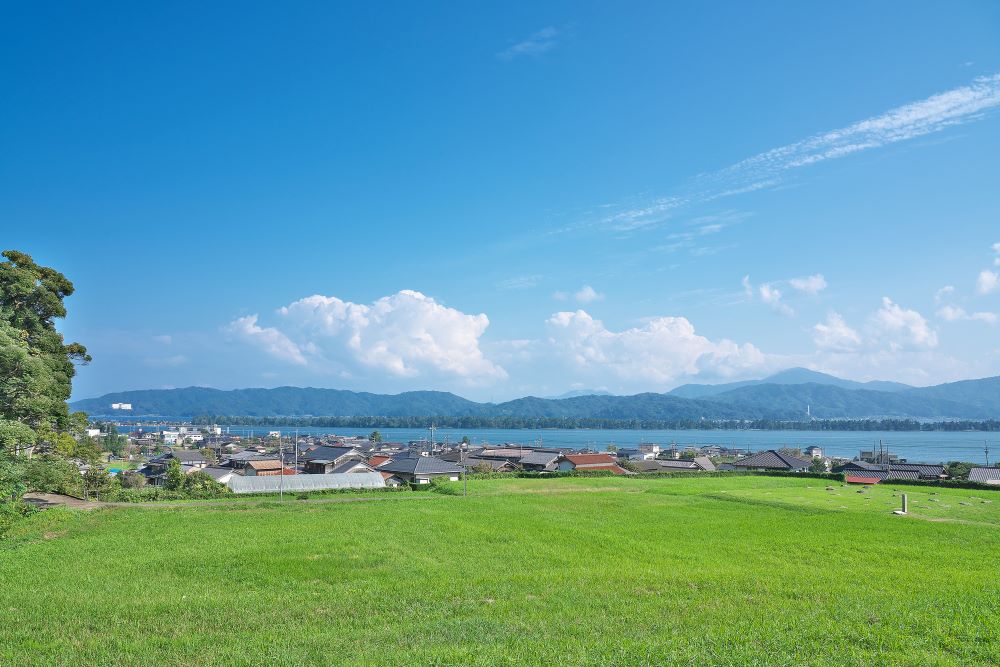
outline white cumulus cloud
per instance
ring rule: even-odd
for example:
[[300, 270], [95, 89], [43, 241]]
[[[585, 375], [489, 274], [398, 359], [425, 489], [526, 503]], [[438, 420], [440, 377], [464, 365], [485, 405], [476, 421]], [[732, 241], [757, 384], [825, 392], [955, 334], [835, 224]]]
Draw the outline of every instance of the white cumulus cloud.
[[818, 323], [813, 327], [813, 339], [818, 348], [826, 350], [847, 351], [856, 349], [862, 342], [860, 335], [846, 323], [839, 313], [831, 311], [828, 315], [826, 321]]
[[993, 292], [1000, 288], [1000, 274], [987, 269], [980, 272], [977, 281], [977, 291], [981, 294], [985, 295]]
[[274, 327], [262, 327], [258, 325], [258, 315], [254, 314], [236, 319], [228, 327], [229, 332], [259, 348], [277, 359], [299, 365], [306, 365], [307, 361], [301, 348], [286, 335]]
[[877, 338], [887, 341], [891, 349], [897, 349], [905, 347], [932, 348], [938, 345], [937, 333], [930, 327], [926, 319], [917, 311], [903, 308], [894, 302], [888, 297], [883, 297], [882, 307], [872, 316], [871, 323]]
[[611, 376], [631, 385], [669, 385], [679, 378], [706, 373], [723, 377], [741, 374], [764, 366], [767, 360], [762, 352], [751, 344], [738, 344], [730, 340], [713, 341], [696, 333], [690, 321], [682, 317], [658, 317], [649, 319], [641, 326], [618, 331], [609, 330], [603, 323], [582, 310], [555, 313], [547, 322], [549, 353], [558, 357], [569, 366], [571, 374], [588, 378], [606, 378]]
[[480, 347], [480, 339], [490, 323], [486, 314], [471, 315], [443, 305], [417, 291], [403, 290], [395, 294], [381, 298], [370, 304], [358, 304], [330, 296], [315, 295], [296, 301], [278, 311], [283, 320], [281, 328], [259, 328], [256, 315], [236, 320], [230, 328], [275, 357], [301, 365], [309, 364], [322, 372], [357, 375], [358, 371], [379, 372], [402, 378], [427, 377], [458, 379], [474, 384], [507, 378], [506, 371], [486, 357]]
[[574, 293], [574, 297], [578, 303], [585, 304], [604, 299], [604, 295], [598, 292], [589, 285], [584, 285], [581, 289]]

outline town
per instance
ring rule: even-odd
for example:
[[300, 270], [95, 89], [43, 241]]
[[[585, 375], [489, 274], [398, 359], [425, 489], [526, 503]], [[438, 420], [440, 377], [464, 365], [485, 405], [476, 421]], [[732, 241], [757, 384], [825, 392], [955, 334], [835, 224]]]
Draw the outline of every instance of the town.
[[117, 425], [106, 423], [89, 428], [85, 435], [99, 443], [113, 440], [120, 443], [101, 464], [75, 460], [83, 476], [97, 464], [126, 488], [170, 487], [172, 468], [186, 477], [196, 473], [210, 478], [236, 494], [294, 493], [349, 489], [373, 489], [427, 485], [438, 479], [458, 482], [463, 475], [574, 474], [637, 475], [719, 473], [841, 473], [847, 483], [874, 484], [888, 480], [938, 480], [959, 479], [1000, 486], [1000, 467], [990, 466], [910, 463], [885, 449], [860, 451], [853, 459], [825, 456], [820, 446], [755, 451], [717, 446], [641, 443], [634, 447], [608, 446], [605, 450], [546, 447], [540, 444], [472, 444], [467, 437], [456, 443], [435, 439], [433, 427], [427, 439], [402, 442], [385, 441], [377, 429], [368, 436], [292, 435], [276, 430], [256, 435], [249, 433], [236, 435], [217, 425], [161, 424], [154, 428], [122, 425], [124, 433], [119, 434]]

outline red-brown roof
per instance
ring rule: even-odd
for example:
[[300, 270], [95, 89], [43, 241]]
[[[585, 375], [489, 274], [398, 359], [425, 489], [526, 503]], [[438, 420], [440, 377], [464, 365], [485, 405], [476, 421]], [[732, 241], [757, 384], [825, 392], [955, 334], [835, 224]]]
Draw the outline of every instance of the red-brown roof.
[[276, 470], [281, 467], [281, 463], [276, 459], [272, 460], [252, 460], [247, 462], [247, 465], [255, 470]]
[[589, 467], [594, 466], [603, 466], [616, 465], [616, 459], [608, 454], [573, 454], [563, 457], [576, 467], [585, 466]]
[[366, 462], [373, 467], [377, 467], [390, 460], [390, 457], [382, 455], [372, 455]]
[[870, 477], [856, 476], [846, 475], [845, 478], [845, 482], [849, 483], [858, 484], [879, 484], [880, 479], [876, 477]]

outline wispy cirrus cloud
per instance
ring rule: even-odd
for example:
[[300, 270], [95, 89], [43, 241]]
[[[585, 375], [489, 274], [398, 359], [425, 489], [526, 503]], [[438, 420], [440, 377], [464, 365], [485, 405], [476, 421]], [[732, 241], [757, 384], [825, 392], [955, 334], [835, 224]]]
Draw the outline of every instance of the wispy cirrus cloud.
[[817, 134], [804, 140], [769, 150], [739, 162], [707, 177], [729, 187], [750, 187], [758, 183], [779, 181], [789, 171], [828, 160], [835, 159], [938, 132], [949, 127], [980, 119], [988, 112], [1000, 107], [1000, 74], [976, 78], [972, 83], [901, 106], [841, 128]]
[[571, 297], [581, 304], [587, 304], [596, 301], [604, 300], [604, 294], [597, 292], [594, 288], [589, 285], [585, 285], [572, 294], [564, 291], [558, 291], [553, 294], [553, 298], [558, 301], [563, 301], [567, 300]]
[[559, 29], [550, 26], [542, 29], [517, 42], [496, 54], [497, 58], [501, 60], [510, 60], [523, 56], [538, 56], [550, 50], [556, 46], [561, 33]]
[[995, 324], [998, 320], [998, 316], [995, 313], [986, 311], [969, 313], [963, 308], [958, 306], [946, 305], [941, 308], [937, 311], [937, 315], [942, 319], [949, 322], [962, 321], [979, 321], [991, 324]]
[[825, 278], [821, 273], [801, 278], [794, 278], [789, 280], [789, 284], [795, 289], [806, 294], [815, 295], [827, 288], [827, 283]]
[[595, 221], [566, 227], [561, 231], [571, 231], [594, 226], [614, 231], [633, 231], [657, 227], [692, 207], [725, 198], [781, 186], [792, 173], [805, 167], [924, 136], [983, 118], [1000, 107], [1000, 73], [974, 79], [971, 83], [901, 106], [837, 129], [822, 132], [802, 140], [762, 152], [720, 170], [695, 177], [671, 194], [640, 202], [615, 206]]
[[526, 275], [517, 276], [496, 282], [496, 287], [501, 290], [522, 290], [534, 288], [538, 285], [543, 276], [536, 274]]

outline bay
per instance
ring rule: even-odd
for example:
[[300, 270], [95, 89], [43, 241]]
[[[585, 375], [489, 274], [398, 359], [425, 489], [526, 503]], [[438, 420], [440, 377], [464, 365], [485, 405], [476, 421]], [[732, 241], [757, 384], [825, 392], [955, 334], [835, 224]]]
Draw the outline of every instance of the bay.
[[[636, 446], [641, 443], [656, 443], [666, 448], [675, 443], [678, 447], [714, 445], [758, 451], [785, 447], [804, 448], [813, 445], [821, 447], [825, 456], [853, 458], [862, 450], [870, 450], [881, 441], [893, 453], [911, 462], [937, 463], [957, 460], [984, 463], [986, 442], [991, 446], [990, 461], [995, 462], [1000, 452], [1000, 434], [977, 432], [884, 432], [713, 430], [520, 429], [458, 429], [438, 428], [435, 435], [436, 441], [457, 443], [466, 435], [473, 444], [516, 444], [604, 451], [611, 445], [619, 448]], [[427, 440], [430, 435], [428, 429], [378, 428], [384, 441], [405, 443], [414, 440]], [[300, 427], [296, 431], [302, 435], [317, 435], [368, 436], [372, 429], [343, 427]], [[234, 435], [261, 435], [273, 430], [290, 437], [296, 429], [285, 426], [222, 426]]]

